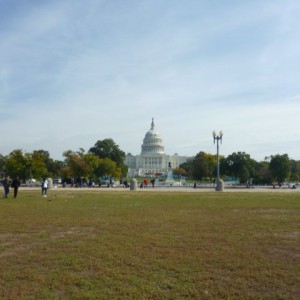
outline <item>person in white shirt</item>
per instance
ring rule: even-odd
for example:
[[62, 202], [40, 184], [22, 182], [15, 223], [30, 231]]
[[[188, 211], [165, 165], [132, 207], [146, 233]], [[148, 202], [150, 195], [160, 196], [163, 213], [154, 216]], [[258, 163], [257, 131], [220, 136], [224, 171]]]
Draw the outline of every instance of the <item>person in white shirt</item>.
[[48, 182], [46, 178], [45, 177], [42, 181], [42, 186], [41, 184], [42, 190], [42, 197], [47, 197]]

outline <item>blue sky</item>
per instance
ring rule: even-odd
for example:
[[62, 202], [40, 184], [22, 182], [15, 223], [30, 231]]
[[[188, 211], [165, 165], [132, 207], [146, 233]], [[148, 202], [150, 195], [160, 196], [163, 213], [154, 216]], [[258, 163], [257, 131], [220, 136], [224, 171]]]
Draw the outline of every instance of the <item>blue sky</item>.
[[0, 153], [6, 155], [16, 148], [28, 151], [41, 149], [49, 151], [52, 158], [62, 159], [62, 153], [70, 149], [76, 151], [81, 147], [87, 150], [98, 140], [112, 138], [125, 153], [139, 154], [145, 133], [149, 130], [153, 116], [156, 128], [163, 138], [166, 154], [194, 155], [200, 151], [215, 153], [216, 149], [211, 134], [213, 130], [225, 132], [220, 154], [227, 155], [239, 151], [245, 151], [257, 160], [263, 160], [267, 156], [287, 153], [291, 158], [300, 160], [300, 1], [296, 0], [238, 0], [130, 0], [0, 0], [0, 122], [1, 134]]

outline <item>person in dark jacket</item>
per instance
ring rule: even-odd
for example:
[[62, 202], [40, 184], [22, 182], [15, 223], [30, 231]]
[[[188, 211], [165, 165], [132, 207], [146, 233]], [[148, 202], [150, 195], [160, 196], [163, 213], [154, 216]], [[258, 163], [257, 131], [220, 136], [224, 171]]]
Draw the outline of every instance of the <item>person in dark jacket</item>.
[[9, 176], [5, 176], [5, 178], [4, 178], [2, 183], [4, 188], [4, 198], [8, 198], [9, 191], [10, 185], [10, 181]]
[[18, 175], [17, 177], [13, 179], [11, 186], [14, 190], [14, 198], [16, 198], [18, 193], [18, 189], [21, 183], [20, 183]]

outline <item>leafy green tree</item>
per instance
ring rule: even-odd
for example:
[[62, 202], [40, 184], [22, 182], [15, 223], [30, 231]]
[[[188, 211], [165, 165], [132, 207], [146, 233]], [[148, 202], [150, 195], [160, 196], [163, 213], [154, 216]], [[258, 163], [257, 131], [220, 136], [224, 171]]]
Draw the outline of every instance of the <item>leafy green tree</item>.
[[[114, 177], [122, 177], [126, 176], [128, 171], [128, 167], [124, 162], [125, 158], [125, 154], [113, 140], [114, 139], [104, 139], [103, 141], [99, 140], [95, 143], [94, 147], [90, 148], [89, 153], [93, 154], [101, 159], [103, 159], [107, 158], [115, 162], [117, 167], [116, 167], [114, 172], [110, 173], [114, 173]], [[103, 161], [101, 162], [107, 164], [105, 163], [107, 162]]]
[[[220, 156], [219, 158], [220, 168], [220, 174], [225, 175], [223, 176], [229, 175], [228, 173], [226, 159], [224, 156]], [[215, 170], [214, 176], [216, 176], [216, 169]], [[217, 158], [214, 159], [217, 161]], [[216, 168], [218, 167], [214, 167]], [[215, 156], [216, 158], [216, 155]]]
[[4, 157], [1, 153], [0, 155], [0, 174], [4, 173], [4, 168], [6, 160], [5, 155]]
[[195, 160], [193, 159], [191, 160], [190, 160], [180, 165], [179, 168], [181, 168], [185, 170], [187, 174], [187, 176], [192, 177], [193, 161]]
[[65, 158], [65, 166], [62, 171], [63, 175], [64, 173], [65, 178], [77, 178], [81, 177], [88, 178], [94, 178], [95, 173], [99, 165], [100, 159], [96, 156], [90, 153], [85, 153], [84, 149], [78, 149], [80, 150], [76, 152], [69, 150], [67, 151], [63, 154]]
[[62, 175], [62, 170], [64, 166], [64, 164], [62, 161], [54, 160], [50, 157], [50, 153], [48, 151], [42, 150], [34, 150], [32, 153], [33, 156], [38, 157], [38, 158], [43, 160], [44, 163], [47, 170], [47, 174], [52, 177], [61, 177]]
[[24, 156], [22, 151], [21, 149], [18, 149], [14, 150], [7, 156], [5, 160], [5, 164], [3, 168], [4, 172], [11, 177], [14, 177], [19, 176], [19, 178], [25, 181], [29, 177], [30, 171], [30, 164], [28, 161], [27, 157]]
[[52, 178], [60, 177], [64, 177], [62, 176], [63, 174], [64, 163], [63, 161], [50, 159], [50, 160], [46, 165], [48, 172], [49, 176], [54, 177]]
[[250, 173], [248, 167], [244, 165], [244, 167], [243, 165], [240, 171], [240, 175], [239, 175], [241, 182], [243, 182], [244, 183], [248, 181], [251, 176], [250, 177]]
[[70, 175], [74, 178], [87, 177], [92, 177], [90, 176], [94, 173], [93, 166], [89, 164], [90, 154], [87, 158], [81, 148], [80, 151], [76, 152], [69, 150], [64, 152], [63, 155], [65, 158], [65, 167], [66, 167], [64, 171], [66, 172], [66, 169], [68, 169]]
[[256, 171], [253, 183], [260, 184], [268, 184], [272, 183], [272, 177], [270, 169], [270, 164], [269, 162], [265, 160], [256, 164]]
[[65, 158], [65, 167], [68, 168], [70, 175], [74, 178], [85, 177], [89, 176], [90, 169], [83, 157], [79, 154], [73, 151], [69, 150], [62, 153]]
[[[124, 163], [125, 159], [125, 152], [121, 150], [117, 144], [112, 140], [114, 139], [104, 139], [103, 141], [99, 140], [95, 143], [94, 147], [90, 148], [89, 153], [93, 154], [102, 159], [107, 158], [117, 163], [118, 170], [115, 175], [115, 177], [123, 177], [127, 175], [128, 170], [128, 166]], [[119, 174], [121, 175], [116, 175]]]
[[95, 174], [99, 177], [106, 176], [119, 178], [121, 175], [121, 169], [119, 168], [118, 167], [116, 162], [108, 158], [102, 158], [101, 160], [100, 158], [99, 164], [96, 170], [95, 169]]
[[188, 175], [187, 171], [183, 168], [176, 168], [173, 170], [173, 174], [183, 176], [188, 176]]
[[[208, 177], [210, 178], [210, 182], [216, 175], [217, 163], [217, 156], [215, 155], [210, 154], [206, 153], [205, 156], [208, 172]], [[220, 168], [220, 174], [223, 174], [222, 166], [222, 162], [224, 159], [224, 157], [223, 156], [219, 156]]]
[[21, 149], [18, 149], [13, 151], [8, 155], [6, 159], [4, 168], [6, 173], [13, 177], [19, 176], [24, 181], [29, 178], [40, 178], [44, 176], [48, 175], [48, 171], [46, 167], [44, 152], [40, 151], [33, 151], [32, 153], [28, 152], [24, 153]]
[[74, 174], [74, 173], [70, 166], [64, 166], [61, 171], [61, 177], [65, 180], [70, 181], [75, 177]]
[[128, 167], [123, 161], [123, 164], [119, 167], [120, 173], [120, 174], [118, 177], [116, 174], [116, 178], [119, 178], [126, 177], [128, 173]]
[[193, 178], [197, 180], [201, 180], [209, 176], [208, 165], [207, 166], [206, 153], [204, 152], [199, 152], [195, 157], [195, 158], [193, 161], [192, 174]]
[[245, 153], [246, 152], [236, 152], [238, 153], [233, 153], [226, 158], [225, 161], [225, 170], [227, 175], [232, 176], [235, 178], [239, 178], [241, 182], [246, 183], [249, 178], [253, 178], [255, 175], [255, 171], [256, 161], [252, 159], [251, 159], [250, 155]]
[[117, 166], [121, 167], [124, 163], [125, 158], [125, 154], [113, 140], [114, 139], [106, 139], [102, 140], [98, 140], [93, 147], [89, 149], [89, 153], [91, 153], [99, 157], [100, 158], [108, 158], [115, 162], [116, 162]]
[[205, 178], [209, 178], [211, 180], [216, 175], [216, 171], [217, 163], [216, 156], [214, 155], [203, 152], [199, 152], [195, 157], [192, 164], [192, 177], [197, 180], [201, 180]]
[[42, 150], [35, 150], [32, 152], [32, 156], [36, 156], [37, 157], [44, 162], [46, 166], [48, 166], [50, 159], [51, 161], [50, 154], [48, 151]]
[[38, 178], [40, 179], [41, 178], [45, 176], [48, 176], [48, 171], [46, 167], [45, 158], [42, 152], [38, 151], [34, 151], [31, 153], [25, 153], [25, 155], [27, 162], [28, 167], [29, 165], [30, 172], [29, 177]]
[[95, 172], [98, 167], [100, 162], [100, 158], [92, 154], [88, 153], [87, 153], [83, 155], [83, 159], [85, 162], [87, 166], [88, 174], [87, 174], [89, 178], [93, 178], [95, 176]]
[[290, 178], [291, 181], [299, 181], [300, 177], [300, 161], [292, 160], [290, 160], [291, 171]]
[[273, 179], [280, 183], [284, 182], [285, 180], [289, 178], [291, 166], [289, 158], [287, 154], [280, 155], [278, 154], [274, 156], [271, 156], [270, 167], [270, 169]]

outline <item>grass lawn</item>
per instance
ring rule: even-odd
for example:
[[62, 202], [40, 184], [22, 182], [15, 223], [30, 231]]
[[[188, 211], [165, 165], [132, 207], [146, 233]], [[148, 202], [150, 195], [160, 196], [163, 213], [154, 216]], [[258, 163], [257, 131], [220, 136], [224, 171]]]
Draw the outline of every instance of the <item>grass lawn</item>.
[[47, 198], [40, 198], [40, 191], [20, 191], [18, 200], [0, 198], [0, 299], [300, 299], [300, 245], [299, 241], [300, 207], [299, 193], [204, 193], [152, 192], [103, 192], [52, 190]]

